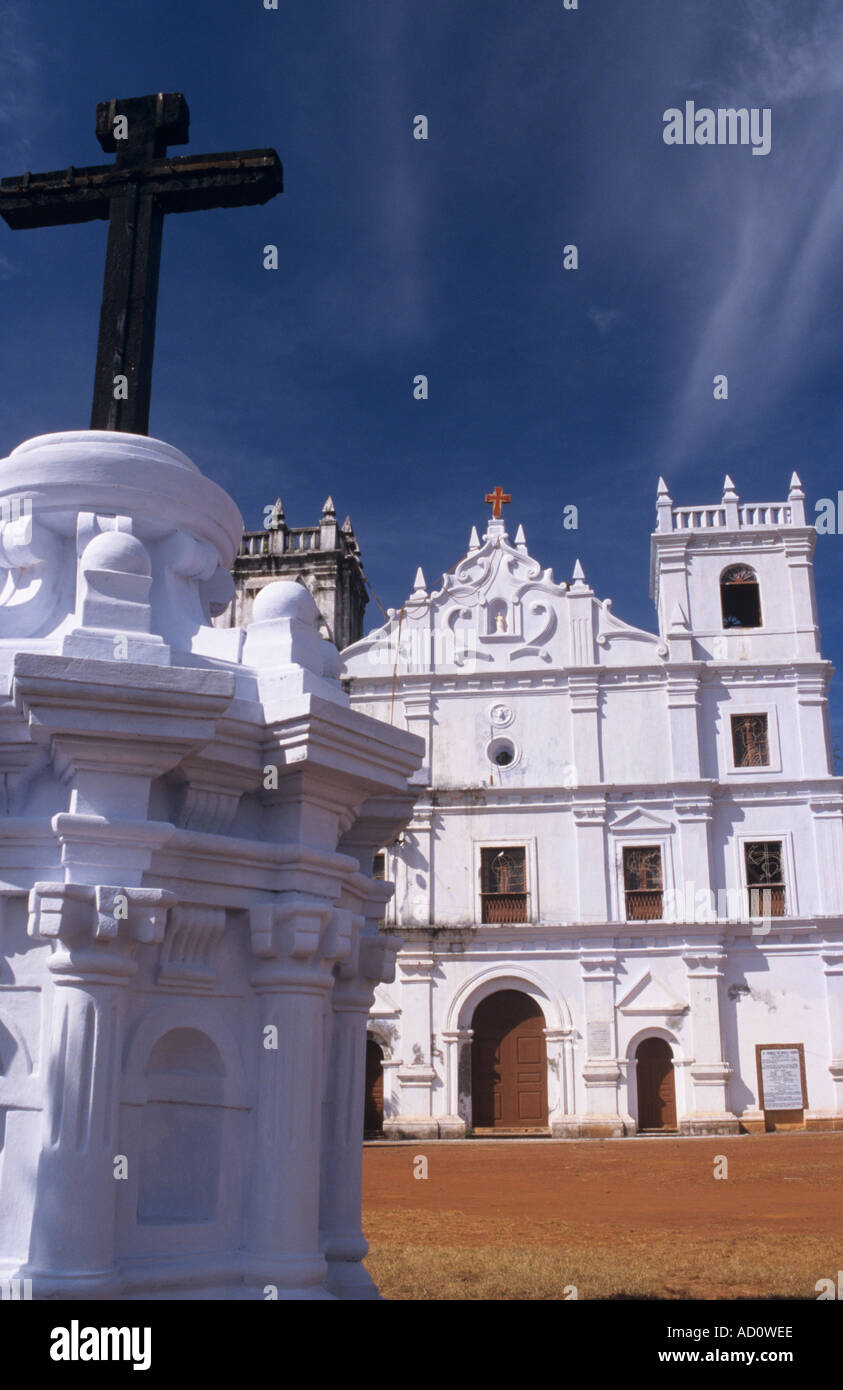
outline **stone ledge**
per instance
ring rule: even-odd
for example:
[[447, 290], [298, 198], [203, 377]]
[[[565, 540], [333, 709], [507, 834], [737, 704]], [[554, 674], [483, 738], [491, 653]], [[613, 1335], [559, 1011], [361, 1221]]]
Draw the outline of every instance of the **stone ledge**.
[[689, 1116], [679, 1120], [679, 1136], [710, 1136], [720, 1135], [724, 1136], [737, 1135], [741, 1134], [741, 1121], [735, 1116], [703, 1116], [699, 1117]]

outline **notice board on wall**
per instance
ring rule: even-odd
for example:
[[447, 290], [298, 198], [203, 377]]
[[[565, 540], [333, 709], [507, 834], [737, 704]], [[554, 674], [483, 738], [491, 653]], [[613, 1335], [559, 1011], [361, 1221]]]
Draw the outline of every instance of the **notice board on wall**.
[[764, 1111], [768, 1129], [783, 1124], [801, 1124], [804, 1119], [804, 1110], [807, 1104], [803, 1043], [786, 1044], [757, 1044], [756, 1050], [760, 1108]]

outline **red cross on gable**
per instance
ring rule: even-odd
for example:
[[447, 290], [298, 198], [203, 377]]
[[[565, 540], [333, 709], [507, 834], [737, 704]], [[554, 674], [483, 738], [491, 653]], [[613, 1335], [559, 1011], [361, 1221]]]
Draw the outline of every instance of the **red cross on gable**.
[[500, 518], [502, 514], [502, 504], [510, 503], [512, 499], [510, 494], [505, 494], [499, 484], [492, 493], [486, 494], [485, 501], [493, 505], [493, 517]]

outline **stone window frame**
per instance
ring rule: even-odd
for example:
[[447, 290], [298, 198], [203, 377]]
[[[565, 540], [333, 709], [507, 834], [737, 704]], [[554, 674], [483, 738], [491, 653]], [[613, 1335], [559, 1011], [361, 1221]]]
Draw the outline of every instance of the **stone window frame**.
[[792, 830], [787, 830], [757, 826], [750, 830], [743, 828], [734, 835], [735, 870], [736, 876], [734, 882], [741, 894], [742, 911], [749, 920], [749, 908], [746, 875], [744, 846], [748, 843], [779, 841], [782, 845], [782, 858], [784, 869], [785, 917], [772, 919], [779, 923], [800, 915]]
[[[472, 860], [473, 882], [472, 896], [475, 926], [489, 929], [492, 924], [484, 924], [482, 918], [482, 885], [481, 876], [482, 856], [481, 851], [485, 849], [505, 849], [516, 846], [525, 849], [525, 888], [527, 899], [527, 916], [525, 922], [511, 925], [516, 927], [537, 925], [540, 919], [537, 839], [536, 835], [526, 836], [516, 832], [505, 836], [477, 839], [472, 842]], [[501, 926], [494, 926], [494, 930], [501, 930]]]
[[610, 922], [637, 926], [648, 923], [670, 925], [665, 918], [634, 920], [626, 916], [626, 890], [624, 872], [624, 849], [651, 845], [661, 850], [663, 911], [666, 895], [677, 892], [676, 868], [673, 853], [675, 828], [662, 828], [643, 825], [639, 827], [620, 826], [616, 829], [609, 827], [613, 846], [613, 871], [611, 877], [611, 902], [609, 906]]
[[[723, 717], [720, 734], [721, 750], [721, 765], [729, 776], [758, 778], [773, 774], [781, 774], [782, 766], [778, 709], [777, 703], [751, 699], [751, 692], [743, 692], [740, 701], [728, 700], [722, 704]], [[732, 736], [731, 716], [766, 715], [769, 758], [768, 764], [761, 766], [740, 766], [735, 763]]]

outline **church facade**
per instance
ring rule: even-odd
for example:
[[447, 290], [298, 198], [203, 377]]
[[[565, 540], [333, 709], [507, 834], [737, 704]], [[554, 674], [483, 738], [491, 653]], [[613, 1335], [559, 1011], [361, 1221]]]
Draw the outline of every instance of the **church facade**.
[[420, 569], [410, 598], [382, 627], [344, 651], [342, 670], [354, 709], [421, 736], [425, 744], [412, 821], [376, 858], [375, 870], [397, 886], [385, 923], [401, 937], [396, 981], [378, 985], [369, 1021], [367, 1130], [388, 1136], [425, 1138], [532, 1131], [561, 1137], [629, 1135], [649, 1131], [712, 1134], [843, 1127], [843, 798], [831, 766], [827, 711], [830, 664], [821, 652], [812, 571], [815, 529], [806, 522], [802, 487], [795, 474], [784, 503], [742, 504], [728, 478], [719, 504], [676, 507], [660, 481], [650, 574], [658, 630], [631, 628], [590, 587], [578, 562], [570, 582], [560, 583], [529, 554], [522, 528], [510, 539], [504, 519], [493, 515], [482, 538], [473, 530], [466, 556], [431, 593]]

